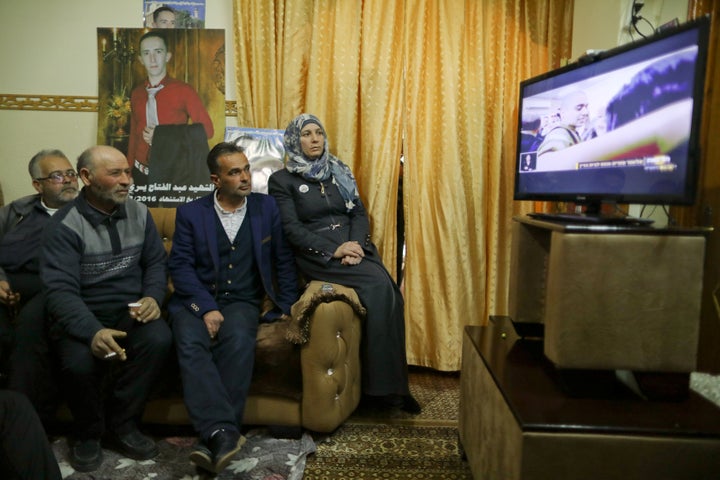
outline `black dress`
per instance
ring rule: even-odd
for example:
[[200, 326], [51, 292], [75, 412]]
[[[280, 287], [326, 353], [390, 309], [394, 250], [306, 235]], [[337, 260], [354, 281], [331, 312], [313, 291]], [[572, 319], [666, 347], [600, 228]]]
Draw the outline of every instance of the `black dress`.
[[[268, 185], [270, 194], [275, 198], [280, 209], [285, 234], [295, 250], [298, 267], [307, 280], [318, 280], [341, 284], [355, 290], [368, 313], [364, 324], [361, 351], [363, 392], [370, 395], [409, 394], [405, 342], [404, 301], [397, 285], [383, 265], [377, 249], [370, 239], [369, 223], [364, 206], [358, 199], [352, 211], [348, 213], [338, 188], [330, 180], [323, 182], [312, 182], [283, 169], [271, 174]], [[342, 265], [340, 259], [331, 258], [338, 246], [347, 241], [357, 241], [363, 248], [365, 256], [360, 264], [351, 266]]]

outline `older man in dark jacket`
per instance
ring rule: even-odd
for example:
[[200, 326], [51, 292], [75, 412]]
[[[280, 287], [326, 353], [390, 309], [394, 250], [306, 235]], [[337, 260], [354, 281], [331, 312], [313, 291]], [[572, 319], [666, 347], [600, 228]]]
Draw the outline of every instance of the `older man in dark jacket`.
[[[136, 460], [146, 460], [157, 456], [159, 451], [154, 441], [140, 432], [138, 426], [149, 393], [165, 362], [172, 343], [171, 330], [161, 317], [160, 307], [167, 290], [166, 253], [147, 206], [128, 198], [132, 179], [125, 155], [113, 147], [99, 145], [88, 149], [79, 156], [77, 168], [84, 187], [76, 199], [52, 218], [45, 230], [40, 265], [40, 274], [52, 320], [48, 333], [58, 352], [67, 401], [73, 416], [75, 440], [70, 448], [70, 461], [77, 471], [93, 471], [101, 465], [103, 458], [101, 442]], [[139, 303], [137, 310], [128, 308], [130, 303]]]
[[78, 193], [77, 175], [66, 156], [59, 150], [41, 150], [30, 160], [28, 168], [34, 189], [39, 193], [18, 199], [0, 209], [0, 372], [9, 376], [8, 387], [23, 393], [29, 398], [45, 424], [53, 418], [56, 404], [56, 392], [50, 371], [50, 363], [45, 335], [45, 299], [41, 292], [38, 271], [38, 255], [43, 230], [48, 221], [57, 210], [75, 198]]

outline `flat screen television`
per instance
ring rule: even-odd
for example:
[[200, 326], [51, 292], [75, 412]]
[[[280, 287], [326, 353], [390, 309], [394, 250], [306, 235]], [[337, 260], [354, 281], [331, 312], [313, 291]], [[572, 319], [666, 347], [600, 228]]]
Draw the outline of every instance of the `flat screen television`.
[[576, 219], [583, 221], [603, 221], [608, 219], [601, 214], [601, 203], [623, 203], [665, 205], [691, 205], [695, 200], [700, 162], [699, 142], [709, 29], [709, 17], [704, 17], [637, 42], [595, 54], [588, 54], [572, 64], [520, 82], [514, 199], [571, 202], [585, 206], [585, 212]]

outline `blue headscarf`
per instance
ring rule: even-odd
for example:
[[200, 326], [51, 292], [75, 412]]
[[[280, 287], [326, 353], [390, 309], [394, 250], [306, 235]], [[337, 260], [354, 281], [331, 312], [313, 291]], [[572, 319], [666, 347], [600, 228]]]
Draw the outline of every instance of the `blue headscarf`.
[[288, 171], [297, 174], [310, 181], [321, 182], [330, 179], [337, 186], [344, 201], [348, 212], [353, 209], [359, 196], [356, 182], [350, 168], [333, 155], [329, 153], [327, 135], [325, 133], [324, 147], [322, 155], [316, 159], [311, 160], [303, 153], [300, 141], [300, 132], [307, 124], [317, 124], [325, 132], [324, 128], [318, 118], [310, 114], [302, 113], [290, 122], [285, 131], [284, 138], [284, 145], [288, 158], [286, 165]]

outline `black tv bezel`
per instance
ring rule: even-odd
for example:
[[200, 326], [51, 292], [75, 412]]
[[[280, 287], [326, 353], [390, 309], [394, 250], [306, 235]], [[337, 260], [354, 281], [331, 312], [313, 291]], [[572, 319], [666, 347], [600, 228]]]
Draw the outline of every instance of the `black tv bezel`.
[[[592, 211], [597, 211], [602, 203], [662, 205], [694, 205], [697, 196], [700, 169], [702, 160], [700, 144], [701, 128], [706, 84], [707, 54], [709, 46], [710, 18], [707, 14], [673, 28], [657, 33], [652, 36], [607, 50], [581, 57], [576, 61], [567, 65], [521, 81], [519, 85], [516, 137], [514, 183], [513, 200], [518, 201], [548, 201], [567, 202], [589, 206]], [[688, 144], [688, 161], [683, 194], [671, 196], [667, 194], [614, 193], [554, 192], [529, 192], [521, 191], [520, 179], [521, 159], [521, 133], [523, 98], [523, 91], [533, 84], [580, 69], [591, 63], [601, 62], [691, 30], [698, 30], [697, 40], [698, 52], [695, 70], [696, 74], [693, 89], [693, 109], [691, 117], [691, 129]]]

